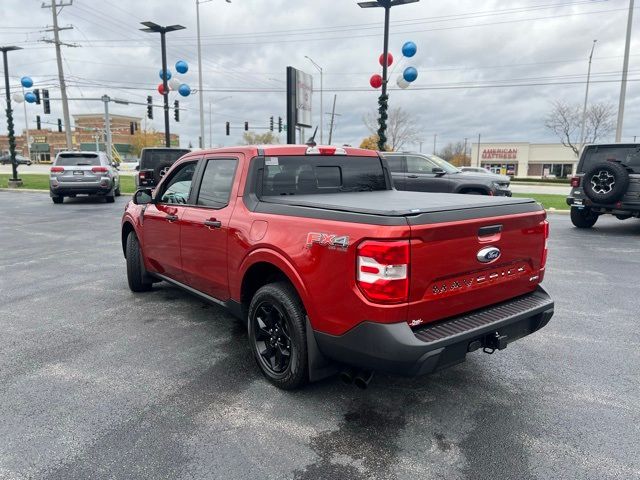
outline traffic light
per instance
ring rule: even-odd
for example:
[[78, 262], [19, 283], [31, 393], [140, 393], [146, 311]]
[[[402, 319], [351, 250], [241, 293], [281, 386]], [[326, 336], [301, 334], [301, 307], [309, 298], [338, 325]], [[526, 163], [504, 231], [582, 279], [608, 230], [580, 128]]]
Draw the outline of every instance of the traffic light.
[[283, 127], [282, 121], [282, 117], [279, 117], [278, 120], [278, 132], [282, 132], [282, 125]]
[[50, 110], [49, 93], [47, 89], [43, 89], [42, 92], [43, 105], [43, 109], [45, 114], [51, 114]]
[[40, 90], [38, 89], [34, 89], [33, 92], [35, 96], [35, 103], [39, 105], [41, 102], [40, 94]]
[[135, 131], [135, 126], [134, 122], [130, 122], [130, 135], [134, 135]]
[[153, 109], [152, 100], [153, 102], [152, 96], [147, 96], [147, 118], [149, 119], [153, 119]]
[[178, 122], [180, 121], [179, 116], [179, 102], [180, 101], [176, 100], [174, 102], [174, 118], [176, 122]]
[[36, 124], [37, 130], [41, 130], [41, 119], [39, 115], [37, 115], [36, 118]]
[[249, 130], [249, 125], [247, 121], [245, 121], [244, 126], [244, 130], [247, 131]]
[[57, 120], [58, 128], [58, 132], [61, 133], [62, 131], [62, 120], [60, 119]]
[[272, 115], [270, 118], [270, 131], [274, 132], [274, 118]]
[[226, 136], [229, 136], [230, 134], [230, 122], [226, 122]]

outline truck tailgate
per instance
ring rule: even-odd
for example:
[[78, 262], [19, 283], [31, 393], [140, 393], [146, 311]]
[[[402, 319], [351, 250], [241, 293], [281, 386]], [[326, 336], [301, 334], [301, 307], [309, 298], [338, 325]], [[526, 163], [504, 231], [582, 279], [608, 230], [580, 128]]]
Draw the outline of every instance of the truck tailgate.
[[425, 216], [423, 224], [418, 216], [410, 218], [411, 238], [410, 286], [408, 320], [411, 327], [449, 317], [490, 305], [534, 291], [543, 276], [542, 264], [545, 245], [546, 213], [541, 209], [537, 211], [446, 222], [431, 223]]

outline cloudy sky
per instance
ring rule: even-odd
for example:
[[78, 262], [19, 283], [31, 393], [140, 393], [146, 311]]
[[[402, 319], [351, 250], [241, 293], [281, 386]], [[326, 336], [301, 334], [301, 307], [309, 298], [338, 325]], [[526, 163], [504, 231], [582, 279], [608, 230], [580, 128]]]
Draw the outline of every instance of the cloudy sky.
[[[448, 142], [483, 137], [483, 141], [554, 141], [554, 137], [543, 129], [543, 120], [554, 98], [581, 104], [584, 98], [588, 54], [593, 40], [598, 40], [593, 62], [591, 100], [618, 104], [629, 0], [433, 1], [422, 1], [392, 9], [390, 47], [399, 67], [392, 76], [392, 86], [403, 67], [414, 65], [420, 76], [408, 90], [391, 90], [389, 104], [409, 111], [423, 135], [425, 151], [432, 149], [435, 133], [439, 148]], [[382, 47], [382, 9], [360, 9], [354, 0], [231, 0], [215, 0], [200, 5], [202, 30], [206, 140], [209, 145], [209, 105], [211, 101], [213, 145], [238, 144], [245, 120], [251, 128], [268, 126], [270, 116], [285, 116], [285, 68], [289, 64], [314, 75], [314, 122], [320, 122], [320, 76], [305, 56], [311, 56], [324, 70], [324, 111], [328, 112], [337, 93], [335, 144], [358, 144], [368, 134], [361, 117], [376, 108], [378, 93], [369, 87], [369, 77], [380, 70], [378, 60]], [[159, 104], [161, 100], [155, 89], [159, 81], [160, 58], [159, 35], [140, 32], [140, 21], [184, 25], [186, 30], [168, 34], [168, 62], [172, 69], [177, 60], [186, 60], [192, 68], [181, 78], [197, 89], [196, 0], [75, 0], [60, 13], [60, 25], [75, 27], [61, 32], [61, 39], [78, 47], [63, 47], [65, 73], [71, 97], [94, 97], [103, 95], [144, 102], [150, 93]], [[49, 87], [52, 97], [59, 97], [54, 46], [40, 41], [52, 35], [42, 31], [52, 22], [50, 9], [41, 9], [41, 0], [2, 0], [3, 20], [0, 30], [0, 45], [20, 45], [25, 50], [10, 53], [11, 88], [18, 88], [20, 76], [31, 75], [38, 87]], [[636, 6], [631, 52], [623, 139], [632, 140], [640, 131], [640, 6]], [[198, 101], [195, 95], [180, 100], [185, 109], [178, 124], [172, 120], [172, 132], [180, 134], [182, 145], [197, 144], [199, 132]], [[41, 106], [29, 105], [27, 114], [32, 125], [37, 114], [54, 124], [62, 116], [60, 102], [52, 102], [52, 114], [44, 117]], [[71, 114], [101, 112], [102, 103], [86, 101], [70, 102]], [[417, 56], [399, 63], [401, 45], [409, 39], [418, 45]], [[112, 113], [145, 116], [145, 106], [112, 105]], [[157, 109], [149, 127], [163, 130], [161, 109]], [[18, 130], [25, 126], [22, 105], [15, 109]], [[231, 121], [231, 136], [224, 136], [224, 122]], [[0, 132], [6, 133], [6, 122], [2, 120]], [[325, 138], [330, 118], [325, 115]]]

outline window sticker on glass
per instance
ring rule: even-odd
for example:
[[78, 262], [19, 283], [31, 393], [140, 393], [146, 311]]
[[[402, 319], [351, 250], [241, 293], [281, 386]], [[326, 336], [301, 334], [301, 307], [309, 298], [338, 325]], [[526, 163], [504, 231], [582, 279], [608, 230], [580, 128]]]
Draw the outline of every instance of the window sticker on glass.
[[265, 165], [268, 166], [275, 166], [279, 165], [278, 158], [279, 157], [267, 157], [265, 160]]

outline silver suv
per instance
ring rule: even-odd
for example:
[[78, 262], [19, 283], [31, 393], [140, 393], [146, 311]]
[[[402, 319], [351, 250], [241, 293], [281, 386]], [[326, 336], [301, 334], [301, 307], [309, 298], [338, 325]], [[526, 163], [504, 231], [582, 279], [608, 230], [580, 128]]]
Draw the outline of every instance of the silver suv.
[[107, 155], [103, 152], [68, 151], [59, 153], [50, 171], [50, 195], [54, 203], [58, 204], [63, 202], [65, 196], [72, 197], [81, 194], [104, 196], [108, 204], [115, 201], [115, 196], [120, 196], [120, 181], [118, 171], [115, 163], [110, 163]]

